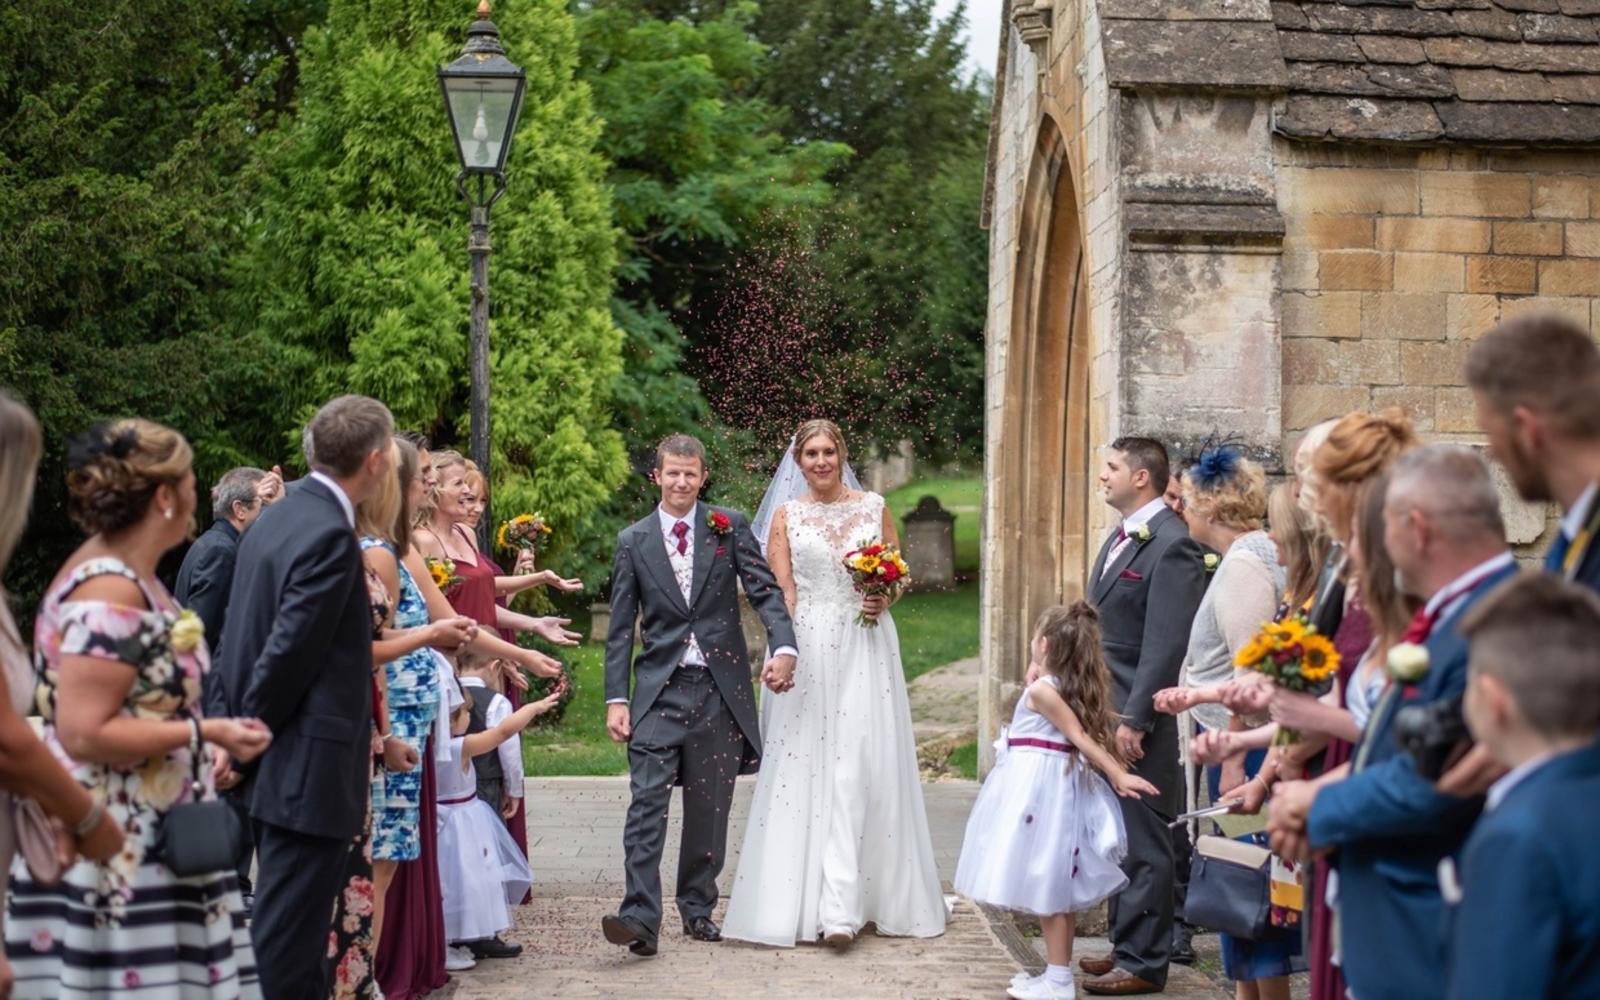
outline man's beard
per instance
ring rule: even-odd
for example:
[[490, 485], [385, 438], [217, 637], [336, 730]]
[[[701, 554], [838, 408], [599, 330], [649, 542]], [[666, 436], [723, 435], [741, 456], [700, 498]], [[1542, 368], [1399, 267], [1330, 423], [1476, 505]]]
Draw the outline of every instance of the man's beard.
[[1518, 493], [1526, 501], [1532, 503], [1550, 502], [1554, 499], [1548, 480], [1539, 464], [1526, 454], [1515, 440], [1507, 441], [1505, 453], [1501, 462]]

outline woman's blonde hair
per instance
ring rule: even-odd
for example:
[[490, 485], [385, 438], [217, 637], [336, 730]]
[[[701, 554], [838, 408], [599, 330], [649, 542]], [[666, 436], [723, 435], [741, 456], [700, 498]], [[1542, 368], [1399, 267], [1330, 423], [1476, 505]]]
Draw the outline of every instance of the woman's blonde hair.
[[398, 446], [391, 441], [390, 450], [391, 467], [389, 473], [383, 477], [368, 496], [356, 506], [356, 516], [357, 530], [360, 535], [377, 538], [396, 545], [395, 531], [403, 509], [404, 498], [400, 485], [400, 478]]
[[810, 439], [820, 435], [827, 436], [835, 446], [839, 454], [840, 463], [848, 460], [848, 451], [841, 430], [832, 420], [818, 418], [804, 422], [796, 432], [793, 448], [793, 456], [796, 462], [800, 461], [804, 446]]
[[1207, 520], [1224, 527], [1245, 532], [1259, 530], [1263, 525], [1267, 507], [1267, 497], [1265, 473], [1260, 464], [1239, 456], [1226, 474], [1208, 479], [1198, 474], [1201, 465], [1198, 461], [1184, 471], [1183, 496], [1185, 511], [1198, 513]]
[[29, 407], [0, 390], [0, 496], [7, 499], [0, 507], [0, 572], [5, 569], [25, 529], [33, 493], [38, 463], [42, 449], [42, 437], [38, 423]]
[[1282, 552], [1287, 581], [1285, 600], [1291, 608], [1298, 608], [1315, 595], [1321, 572], [1331, 546], [1331, 541], [1316, 519], [1301, 506], [1294, 495], [1293, 483], [1285, 481], [1274, 488], [1268, 499], [1268, 522], [1272, 536]]
[[1076, 715], [1086, 734], [1121, 764], [1127, 763], [1114, 737], [1118, 719], [1111, 707], [1110, 676], [1102, 651], [1098, 609], [1079, 599], [1070, 605], [1047, 608], [1039, 617], [1032, 635], [1044, 638], [1047, 649], [1042, 666], [1045, 672], [1058, 680], [1061, 697]]
[[1397, 584], [1395, 568], [1385, 542], [1384, 506], [1390, 478], [1386, 469], [1359, 485], [1354, 505], [1354, 530], [1357, 534], [1360, 557], [1355, 578], [1359, 598], [1371, 617], [1374, 632], [1384, 650], [1400, 641], [1419, 605], [1415, 599], [1405, 594]]
[[479, 499], [487, 499], [487, 480], [475, 462], [468, 460], [466, 464], [466, 472], [464, 478], [465, 483]]
[[1321, 491], [1338, 491], [1322, 498], [1323, 508], [1332, 508], [1332, 516], [1328, 517], [1330, 533], [1341, 539], [1350, 538], [1352, 517], [1355, 509], [1354, 487], [1386, 470], [1399, 456], [1419, 445], [1411, 420], [1397, 406], [1377, 414], [1363, 411], [1353, 412], [1338, 421], [1315, 453], [1312, 463]]
[[1313, 520], [1320, 520], [1316, 507], [1316, 499], [1319, 486], [1314, 467], [1315, 454], [1328, 437], [1339, 419], [1324, 420], [1305, 432], [1295, 450], [1292, 463], [1294, 475], [1300, 486], [1298, 503]]
[[164, 485], [177, 487], [192, 470], [193, 450], [183, 435], [163, 425], [139, 418], [127, 418], [98, 424], [68, 444], [68, 515], [85, 533], [112, 536], [128, 529], [144, 518], [158, 489]]

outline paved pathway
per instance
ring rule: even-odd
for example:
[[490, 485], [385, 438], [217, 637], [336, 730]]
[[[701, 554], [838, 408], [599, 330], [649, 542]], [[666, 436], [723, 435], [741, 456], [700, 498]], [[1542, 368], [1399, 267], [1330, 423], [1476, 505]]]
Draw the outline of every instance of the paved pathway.
[[[640, 1000], [716, 1000], [720, 998], [844, 998], [950, 1000], [1005, 997], [1004, 985], [1032, 950], [1002, 919], [992, 922], [965, 899], [958, 902], [946, 935], [931, 941], [866, 937], [844, 955], [814, 945], [787, 949], [693, 942], [682, 936], [676, 918], [668, 915], [658, 957], [640, 960], [604, 942], [599, 933], [599, 917], [614, 910], [621, 896], [621, 830], [627, 799], [626, 778], [566, 778], [529, 781], [530, 846], [536, 881], [533, 903], [520, 909], [513, 937], [527, 946], [522, 958], [487, 962], [457, 976], [441, 995], [457, 998], [636, 998]], [[924, 786], [938, 866], [948, 886], [958, 856], [966, 816], [977, 791], [977, 784], [952, 780]], [[1198, 972], [1176, 968], [1166, 996], [1175, 1000], [1231, 996]], [[724, 894], [731, 883], [754, 779], [739, 781], [730, 831], [729, 859], [722, 880]], [[678, 801], [675, 794], [663, 880], [669, 912], [676, 858]], [[1084, 954], [1104, 942], [1082, 941]]]

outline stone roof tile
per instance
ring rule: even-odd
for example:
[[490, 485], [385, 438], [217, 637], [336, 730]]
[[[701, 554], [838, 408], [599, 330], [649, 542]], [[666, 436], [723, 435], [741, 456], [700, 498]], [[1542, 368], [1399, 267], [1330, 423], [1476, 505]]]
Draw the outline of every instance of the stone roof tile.
[[[1426, 56], [1421, 44], [1417, 39], [1380, 35], [1361, 35], [1356, 37], [1357, 44], [1363, 56], [1370, 61], [1380, 63], [1391, 63], [1414, 64], [1426, 62]], [[1286, 58], [1290, 58], [1286, 46], [1285, 51]]]

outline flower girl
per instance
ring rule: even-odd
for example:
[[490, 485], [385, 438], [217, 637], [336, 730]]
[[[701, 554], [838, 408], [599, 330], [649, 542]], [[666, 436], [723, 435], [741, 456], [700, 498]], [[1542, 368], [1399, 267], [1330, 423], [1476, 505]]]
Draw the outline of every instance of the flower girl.
[[553, 707], [557, 694], [524, 705], [500, 723], [483, 731], [469, 734], [472, 701], [464, 700], [451, 714], [450, 760], [441, 767], [437, 778], [438, 829], [438, 857], [446, 937], [451, 946], [452, 958], [463, 967], [470, 967], [472, 958], [459, 944], [492, 938], [511, 926], [510, 906], [520, 902], [533, 880], [527, 863], [495, 809], [479, 798], [472, 757], [491, 751], [526, 728], [534, 718]]
[[1128, 797], [1157, 794], [1155, 787], [1125, 770], [1113, 737], [1117, 718], [1110, 709], [1109, 674], [1102, 657], [1097, 609], [1079, 600], [1069, 607], [1051, 607], [1040, 617], [1032, 639], [1029, 684], [999, 742], [999, 755], [970, 814], [954, 883], [956, 890], [978, 902], [1039, 916], [1047, 948], [1048, 968], [1037, 978], [1019, 972], [1007, 993], [1017, 1000], [1070, 1000], [1076, 995], [1070, 967], [1076, 912], [1091, 907], [1122, 889], [1128, 881], [1119, 866], [1127, 846], [1121, 811], [1111, 792]]

